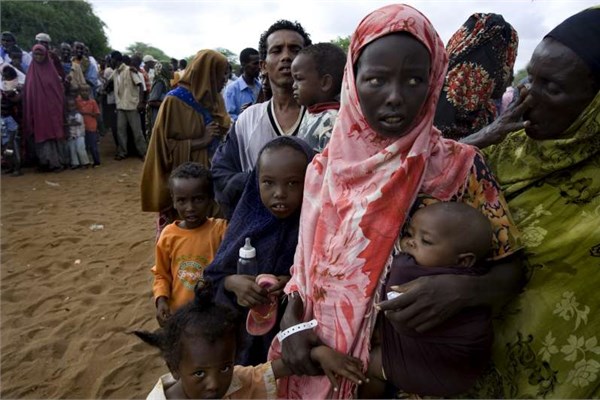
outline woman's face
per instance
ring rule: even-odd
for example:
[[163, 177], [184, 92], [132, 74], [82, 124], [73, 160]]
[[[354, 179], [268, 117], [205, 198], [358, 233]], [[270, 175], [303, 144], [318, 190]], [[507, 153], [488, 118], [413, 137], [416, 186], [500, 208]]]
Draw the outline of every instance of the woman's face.
[[527, 68], [529, 80], [531, 84], [529, 93], [533, 101], [531, 109], [525, 113], [524, 118], [530, 121], [531, 125], [525, 129], [528, 136], [537, 140], [546, 140], [560, 137], [577, 118], [593, 99], [596, 93], [595, 86], [588, 67], [571, 49], [552, 39], [544, 39], [536, 48]]
[[378, 39], [366, 46], [356, 64], [356, 86], [361, 109], [370, 127], [377, 133], [385, 137], [398, 138], [404, 136], [412, 125], [426, 98], [429, 86], [430, 58], [428, 51], [418, 40], [407, 34], [392, 34]]
[[38, 49], [33, 52], [33, 57], [35, 61], [39, 63], [43, 62], [46, 56], [44, 52], [43, 51]]
[[221, 81], [219, 83], [219, 91], [222, 91], [225, 86], [227, 83], [230, 75], [230, 71], [229, 68], [225, 68]]

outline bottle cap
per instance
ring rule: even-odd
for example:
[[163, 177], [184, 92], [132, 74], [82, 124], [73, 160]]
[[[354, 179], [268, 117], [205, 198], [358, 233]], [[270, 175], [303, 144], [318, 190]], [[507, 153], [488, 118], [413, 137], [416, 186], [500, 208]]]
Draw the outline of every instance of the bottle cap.
[[248, 236], [245, 240], [245, 245], [239, 249], [239, 257], [247, 259], [254, 258], [256, 257], [256, 250], [251, 244], [250, 239]]

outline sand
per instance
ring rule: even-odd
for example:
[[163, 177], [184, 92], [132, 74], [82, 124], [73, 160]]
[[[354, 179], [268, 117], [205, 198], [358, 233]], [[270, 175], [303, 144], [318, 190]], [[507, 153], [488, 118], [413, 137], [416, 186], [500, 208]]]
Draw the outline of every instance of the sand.
[[[24, 176], [16, 178], [3, 175], [1, 179], [1, 198], [0, 333], [1, 379], [0, 398], [145, 398], [160, 375], [168, 372], [158, 353], [129, 333], [135, 329], [154, 329], [158, 327], [155, 317], [151, 289], [152, 276], [150, 270], [154, 257], [154, 213], [141, 213], [139, 202], [139, 178], [143, 163], [137, 158], [113, 161], [114, 144], [108, 135], [101, 142], [102, 167], [94, 169], [67, 171], [60, 173], [39, 173], [27, 168]], [[104, 229], [90, 230], [92, 224], [100, 224]]]

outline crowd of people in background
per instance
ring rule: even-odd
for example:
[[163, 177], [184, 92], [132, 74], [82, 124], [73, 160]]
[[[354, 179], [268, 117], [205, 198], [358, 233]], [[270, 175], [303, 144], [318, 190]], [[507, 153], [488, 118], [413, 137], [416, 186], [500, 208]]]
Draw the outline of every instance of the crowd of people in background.
[[23, 172], [22, 167], [34, 167], [43, 172], [60, 172], [66, 169], [97, 167], [101, 164], [98, 148], [99, 141], [107, 135], [114, 140], [116, 161], [131, 157], [144, 158], [159, 108], [167, 93], [178, 86], [187, 64], [186, 60], [157, 60], [151, 55], [134, 54], [124, 55], [117, 51], [96, 59], [85, 44], [79, 41], [54, 45], [48, 33], [38, 33], [30, 53], [17, 46], [17, 37], [12, 32], [3, 32], [0, 50], [0, 60], [2, 99], [2, 171], [19, 177]]
[[191, 61], [157, 60], [150, 55], [113, 53], [97, 62], [80, 41], [52, 49], [50, 35], [40, 32], [31, 53], [17, 52], [15, 35], [2, 33], [2, 158], [15, 176], [27, 162], [47, 172], [101, 165], [97, 140], [110, 130], [115, 144], [115, 161], [134, 156], [143, 160], [140, 190], [142, 211], [156, 214], [156, 265], [152, 268], [154, 302], [160, 330], [135, 334], [160, 350], [170, 372], [161, 377], [148, 398], [383, 398], [409, 395], [428, 396], [587, 398], [600, 396], [597, 301], [600, 211], [600, 6], [572, 15], [546, 35], [535, 50], [527, 67], [528, 78], [515, 87], [511, 84], [518, 45], [518, 32], [499, 14], [474, 13], [444, 45], [432, 23], [414, 7], [394, 3], [367, 14], [354, 31], [347, 54], [333, 43], [314, 43], [300, 23], [281, 20], [268, 27], [258, 40], [258, 47], [241, 51], [239, 76], [233, 77], [228, 59], [215, 50], [200, 50]]

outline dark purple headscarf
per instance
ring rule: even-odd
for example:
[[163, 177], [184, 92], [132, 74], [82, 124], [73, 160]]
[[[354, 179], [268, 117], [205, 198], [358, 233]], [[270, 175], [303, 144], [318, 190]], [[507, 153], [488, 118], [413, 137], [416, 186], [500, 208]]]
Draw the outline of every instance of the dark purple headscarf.
[[36, 143], [41, 143], [50, 140], [64, 137], [63, 117], [64, 119], [64, 90], [59, 75], [54, 66], [49, 60], [48, 51], [43, 45], [36, 44], [32, 49], [32, 53], [42, 51], [45, 58], [40, 62], [36, 61], [34, 56], [27, 72], [24, 90], [24, 132], [27, 136], [33, 134]]

